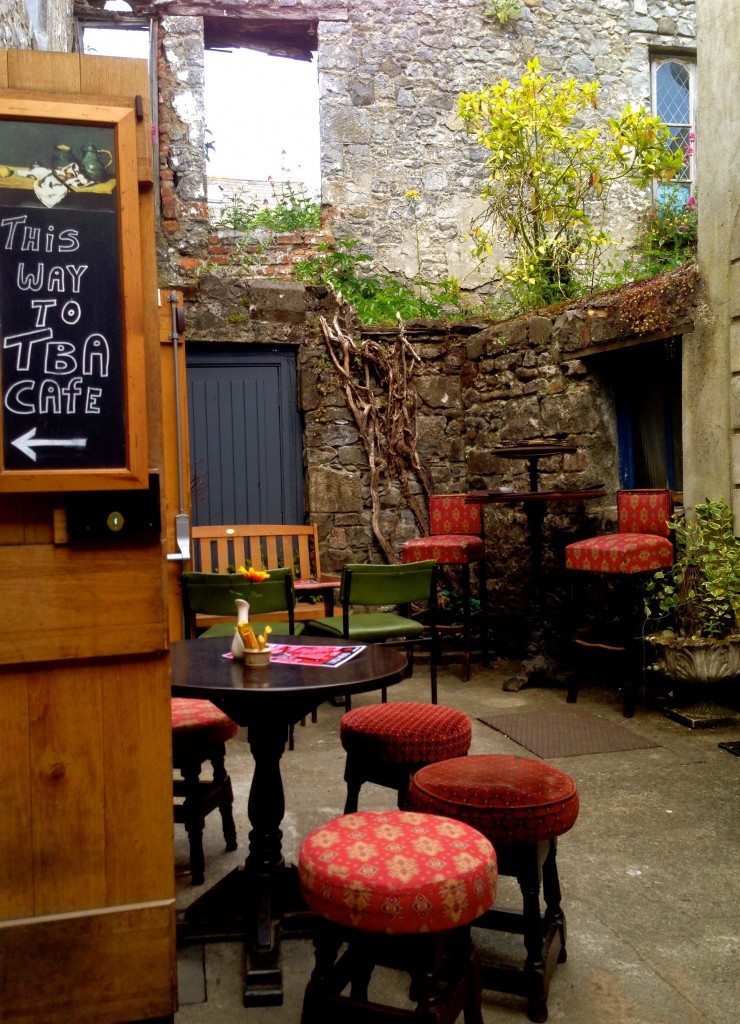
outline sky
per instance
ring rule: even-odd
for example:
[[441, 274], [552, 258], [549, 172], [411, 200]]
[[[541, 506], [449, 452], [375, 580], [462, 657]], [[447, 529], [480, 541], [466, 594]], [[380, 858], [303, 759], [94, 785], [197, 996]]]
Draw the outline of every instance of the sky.
[[[276, 57], [245, 49], [228, 51], [205, 51], [206, 113], [207, 140], [214, 142], [207, 167], [210, 176], [265, 180], [268, 176], [304, 182], [312, 196], [320, 193], [319, 122], [318, 77], [315, 63]], [[148, 32], [88, 29], [85, 33], [85, 51], [109, 56], [148, 57]]]
[[[209, 162], [209, 175], [264, 179], [270, 176], [305, 182], [310, 192], [317, 194], [320, 187], [318, 97], [317, 69], [315, 63], [281, 58], [243, 49], [231, 51], [205, 51], [206, 94], [206, 125], [215, 143]], [[238, 110], [238, 121], [233, 115]]]

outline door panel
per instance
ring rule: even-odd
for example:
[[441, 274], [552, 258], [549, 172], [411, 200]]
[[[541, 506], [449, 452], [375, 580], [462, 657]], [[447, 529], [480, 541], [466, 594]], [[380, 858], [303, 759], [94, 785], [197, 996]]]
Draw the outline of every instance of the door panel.
[[219, 525], [233, 523], [303, 523], [303, 504], [302, 432], [297, 403], [296, 362], [294, 349], [262, 349], [244, 346], [187, 346], [187, 371], [193, 525]]

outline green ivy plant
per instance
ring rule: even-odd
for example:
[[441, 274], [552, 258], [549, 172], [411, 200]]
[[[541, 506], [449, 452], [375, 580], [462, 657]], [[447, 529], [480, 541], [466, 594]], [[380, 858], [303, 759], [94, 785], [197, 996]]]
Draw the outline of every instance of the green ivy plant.
[[506, 26], [510, 21], [520, 17], [524, 9], [524, 5], [523, 0], [488, 0], [487, 4], [486, 15], [497, 20], [502, 27]]
[[486, 151], [485, 167], [489, 177], [481, 195], [487, 208], [472, 232], [473, 252], [481, 262], [492, 254], [495, 242], [508, 243], [513, 255], [508, 265], [495, 268], [501, 279], [511, 288], [522, 308], [534, 308], [592, 291], [604, 251], [613, 240], [607, 225], [608, 202], [614, 185], [623, 182], [642, 189], [655, 180], [668, 183], [683, 165], [684, 153], [671, 149], [669, 128], [642, 108], [629, 107], [605, 123], [592, 123], [587, 113], [598, 105], [598, 82], [579, 82], [572, 78], [559, 83], [541, 73], [538, 58], [532, 58], [518, 85], [506, 80], [460, 96], [458, 112], [467, 131]]
[[463, 309], [459, 286], [452, 280], [435, 283], [416, 281], [416, 291], [404, 285], [390, 275], [364, 275], [359, 270], [362, 264], [372, 261], [372, 257], [360, 251], [358, 241], [339, 237], [332, 243], [318, 243], [316, 255], [312, 259], [298, 262], [295, 267], [296, 279], [307, 284], [331, 286], [353, 307], [361, 321], [366, 324], [395, 322], [398, 315], [403, 320], [425, 317], [436, 319], [442, 316], [444, 308], [456, 310], [462, 316]]
[[692, 519], [675, 517], [668, 522], [675, 535], [677, 554], [672, 566], [654, 573], [646, 585], [644, 606], [646, 618], [655, 624], [662, 638], [674, 637], [678, 640], [704, 638], [722, 639], [740, 632], [740, 542], [733, 534], [733, 514], [726, 501], [708, 499], [704, 502], [696, 504]]

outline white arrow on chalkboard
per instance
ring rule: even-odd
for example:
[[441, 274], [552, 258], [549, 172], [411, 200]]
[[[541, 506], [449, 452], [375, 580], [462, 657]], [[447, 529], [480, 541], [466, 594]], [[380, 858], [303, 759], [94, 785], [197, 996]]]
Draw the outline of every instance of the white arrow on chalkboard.
[[82, 448], [86, 447], [87, 442], [87, 438], [67, 439], [40, 439], [35, 438], [36, 432], [35, 426], [25, 434], [11, 442], [16, 447], [33, 461], [37, 461], [37, 455], [34, 449], [40, 447], [69, 447]]

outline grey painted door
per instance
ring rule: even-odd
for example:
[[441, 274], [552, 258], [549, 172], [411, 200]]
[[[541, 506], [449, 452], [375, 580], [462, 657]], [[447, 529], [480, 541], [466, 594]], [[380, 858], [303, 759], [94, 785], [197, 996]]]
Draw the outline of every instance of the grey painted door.
[[193, 525], [217, 525], [233, 523], [304, 523], [303, 491], [302, 429], [298, 410], [295, 351], [291, 349], [217, 345], [187, 345], [187, 376]]

